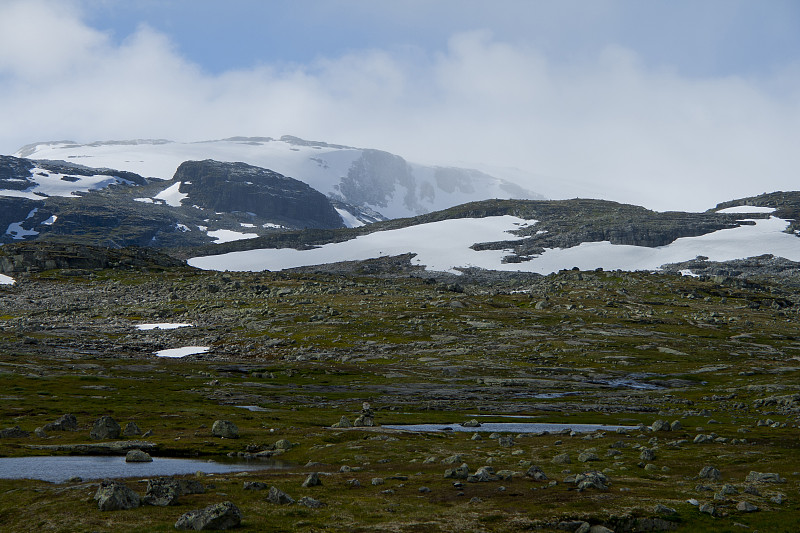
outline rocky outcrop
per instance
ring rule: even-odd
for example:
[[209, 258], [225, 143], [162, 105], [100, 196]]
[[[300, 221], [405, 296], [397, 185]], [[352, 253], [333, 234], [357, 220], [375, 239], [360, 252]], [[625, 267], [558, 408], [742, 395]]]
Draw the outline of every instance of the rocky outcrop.
[[181, 164], [174, 175], [175, 182], [180, 182], [180, 192], [188, 195], [187, 204], [227, 212], [237, 211], [254, 213], [259, 216], [294, 227], [307, 228], [331, 228], [344, 227], [342, 220], [326, 196], [304, 183], [269, 170], [241, 163], [233, 163], [205, 160], [201, 161], [187, 161]]
[[183, 262], [156, 251], [145, 248], [134, 248], [114, 249], [78, 244], [62, 244], [38, 242], [5, 244], [0, 249], [0, 272], [8, 274], [20, 272], [37, 272], [54, 269], [91, 270], [108, 268], [131, 269], [178, 267], [185, 264]]

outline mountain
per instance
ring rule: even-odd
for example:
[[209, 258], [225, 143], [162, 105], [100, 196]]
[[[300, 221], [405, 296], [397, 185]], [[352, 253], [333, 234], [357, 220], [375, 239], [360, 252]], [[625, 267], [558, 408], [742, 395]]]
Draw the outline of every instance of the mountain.
[[[800, 271], [800, 230], [796, 225], [800, 215], [800, 192], [779, 193], [724, 203], [703, 213], [655, 212], [640, 207], [599, 200], [535, 201], [489, 201], [473, 203], [411, 219], [381, 222], [362, 228], [324, 232], [296, 232], [225, 245], [226, 253], [189, 258], [189, 265], [212, 270], [279, 270], [352, 261], [365, 261], [405, 255], [407, 267], [459, 274], [474, 268], [512, 272], [516, 271], [546, 274], [564, 269], [651, 270], [690, 261], [703, 270], [712, 262], [722, 263], [762, 256], [765, 264], [775, 266], [774, 258], [783, 258], [795, 272]], [[674, 269], [688, 275], [691, 269]]]
[[80, 144], [67, 141], [38, 143], [21, 148], [14, 155], [21, 158], [78, 162], [89, 166], [121, 169], [152, 178], [171, 179], [183, 161], [212, 159], [223, 162], [242, 162], [271, 170], [280, 174], [300, 180], [333, 199], [366, 211], [372, 211], [389, 218], [409, 217], [444, 209], [469, 202], [494, 198], [540, 199], [544, 197], [510, 182], [476, 170], [439, 166], [427, 166], [409, 162], [399, 156], [383, 151], [310, 141], [290, 136], [284, 136], [279, 139], [264, 137], [238, 137], [204, 142], [182, 143], [159, 140], [111, 141]]
[[170, 180], [151, 179], [129, 172], [106, 168], [96, 169], [70, 163], [51, 161], [36, 161], [0, 155], [0, 228], [7, 228], [0, 236], [0, 243], [27, 240], [63, 241], [117, 248], [131, 245], [164, 248], [189, 247], [253, 237], [283, 229], [318, 228], [337, 228], [345, 226], [340, 210], [354, 223], [359, 221], [360, 212], [355, 208], [339, 203], [337, 207], [324, 195], [304, 183], [268, 170], [241, 163], [225, 163], [208, 160], [183, 162]]

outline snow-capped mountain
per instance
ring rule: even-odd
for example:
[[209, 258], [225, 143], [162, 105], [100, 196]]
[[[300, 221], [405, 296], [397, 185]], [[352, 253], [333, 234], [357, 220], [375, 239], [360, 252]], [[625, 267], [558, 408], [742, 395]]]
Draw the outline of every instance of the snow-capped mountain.
[[541, 195], [477, 170], [419, 165], [387, 152], [303, 140], [295, 137], [285, 136], [278, 139], [259, 137], [240, 137], [202, 142], [184, 143], [161, 140], [113, 141], [81, 144], [66, 141], [31, 144], [15, 152], [16, 157], [38, 160], [62, 160], [92, 167], [107, 167], [133, 172], [142, 176], [171, 180], [183, 161], [211, 159], [224, 162], [242, 162], [267, 169], [300, 180], [333, 199], [392, 218], [409, 217], [443, 209], [468, 202], [495, 198], [508, 199], [544, 199]]

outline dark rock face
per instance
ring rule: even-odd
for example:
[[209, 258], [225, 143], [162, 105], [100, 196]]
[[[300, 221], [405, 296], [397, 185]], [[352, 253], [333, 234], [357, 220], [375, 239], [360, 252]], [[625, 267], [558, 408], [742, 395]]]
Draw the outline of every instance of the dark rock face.
[[111, 268], [134, 269], [149, 267], [170, 267], [181, 266], [183, 262], [156, 251], [142, 248], [126, 248], [117, 250], [86, 245], [46, 243], [23, 243], [3, 245], [0, 249], [0, 272], [8, 274], [19, 272], [35, 272], [53, 269], [94, 269]]
[[231, 211], [251, 212], [263, 217], [285, 222], [289, 225], [310, 228], [331, 228], [344, 227], [341, 218], [324, 195], [302, 182], [265, 169], [241, 163], [228, 163], [207, 160], [183, 162], [175, 173], [174, 179], [181, 182], [180, 192], [190, 195], [183, 203], [221, 211]]
[[139, 495], [123, 483], [110, 480], [103, 480], [94, 497], [98, 504], [98, 508], [102, 511], [125, 510], [139, 507], [141, 502]]
[[224, 530], [237, 527], [241, 524], [242, 515], [237, 506], [231, 502], [227, 501], [220, 503], [211, 505], [201, 510], [196, 510], [190, 511], [181, 516], [175, 524], [175, 528], [179, 530]]
[[19, 426], [15, 426], [10, 428], [0, 429], [0, 438], [26, 438], [30, 436], [30, 433], [22, 430]]

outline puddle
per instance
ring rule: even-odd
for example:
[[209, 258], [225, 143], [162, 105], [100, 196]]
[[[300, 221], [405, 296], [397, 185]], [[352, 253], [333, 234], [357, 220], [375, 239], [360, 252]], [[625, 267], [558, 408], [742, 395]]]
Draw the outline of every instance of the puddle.
[[77, 476], [85, 480], [92, 480], [109, 478], [138, 477], [144, 478], [188, 474], [200, 471], [210, 474], [217, 474], [253, 470], [271, 470], [289, 468], [287, 464], [273, 459], [246, 461], [223, 461], [154, 457], [151, 463], [125, 463], [125, 456], [36, 456], [38, 457], [0, 458], [0, 479], [36, 479], [56, 483], [60, 483]]
[[462, 427], [459, 423], [451, 424], [423, 424], [401, 425], [382, 425], [383, 428], [420, 432], [454, 431], [459, 432], [501, 432], [524, 433], [537, 433], [546, 432], [554, 433], [566, 430], [570, 430], [580, 433], [588, 433], [598, 431], [615, 431], [620, 428], [627, 430], [634, 430], [637, 426], [625, 426], [594, 424], [535, 423], [484, 423], [479, 427]]

